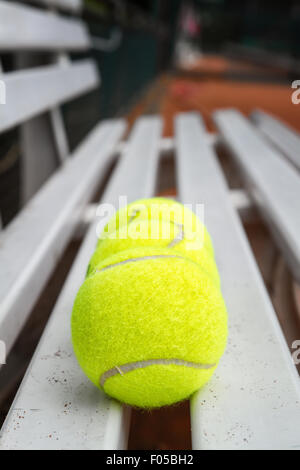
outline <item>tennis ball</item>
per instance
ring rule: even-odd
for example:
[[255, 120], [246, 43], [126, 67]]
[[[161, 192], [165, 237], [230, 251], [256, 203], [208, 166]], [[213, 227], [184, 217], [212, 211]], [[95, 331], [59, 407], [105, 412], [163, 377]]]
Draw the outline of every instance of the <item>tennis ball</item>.
[[120, 226], [118, 230], [107, 235], [98, 246], [91, 259], [88, 268], [87, 275], [93, 272], [98, 264], [106, 258], [114, 254], [128, 249], [145, 247], [162, 248], [166, 248], [170, 254], [175, 253], [180, 253], [198, 263], [215, 281], [219, 285], [220, 281], [218, 271], [212, 254], [206, 246], [203, 246], [202, 233], [194, 232], [190, 232], [181, 225], [174, 223], [156, 219], [151, 220], [145, 219], [138, 219], [127, 225]]
[[129, 226], [134, 221], [146, 219], [147, 220], [162, 220], [166, 222], [173, 223], [184, 226], [185, 230], [189, 230], [189, 232], [193, 233], [197, 232], [202, 238], [203, 245], [213, 254], [213, 246], [208, 232], [204, 225], [194, 213], [189, 208], [178, 202], [167, 198], [152, 198], [138, 200], [117, 211], [104, 228], [102, 233], [99, 238], [98, 245], [100, 245], [103, 239], [104, 239], [112, 233], [117, 231], [122, 226]]
[[212, 278], [195, 262], [179, 253], [170, 252], [162, 248], [135, 248], [112, 255], [99, 264], [93, 273], [85, 279], [77, 295], [72, 312], [72, 338], [74, 350], [82, 369], [93, 383], [111, 396], [127, 404], [144, 408], [153, 408], [172, 404], [189, 397], [210, 379], [225, 349], [227, 334], [227, 318], [226, 309], [220, 290]]

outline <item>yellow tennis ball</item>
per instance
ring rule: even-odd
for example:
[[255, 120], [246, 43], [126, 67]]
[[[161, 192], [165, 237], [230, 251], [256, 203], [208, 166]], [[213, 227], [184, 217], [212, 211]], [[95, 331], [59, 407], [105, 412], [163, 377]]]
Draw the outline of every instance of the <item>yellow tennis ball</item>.
[[171, 253], [180, 253], [198, 263], [215, 281], [219, 285], [220, 281], [218, 272], [213, 255], [209, 249], [203, 243], [202, 229], [200, 232], [191, 232], [183, 226], [173, 222], [166, 222], [160, 219], [138, 219], [127, 225], [121, 225], [117, 231], [108, 234], [97, 247], [90, 261], [88, 268], [87, 275], [93, 272], [99, 263], [109, 256], [128, 249], [147, 247], [160, 248], [166, 248]]
[[104, 260], [84, 282], [79, 291], [75, 301], [72, 316], [72, 338], [74, 350], [82, 369], [94, 384], [119, 401], [139, 407], [150, 408], [173, 404], [189, 397], [207, 382], [213, 373], [225, 349], [227, 334], [227, 316], [226, 309], [220, 290], [212, 278], [195, 262], [179, 253], [171, 253], [162, 248], [137, 248], [120, 252]]
[[204, 225], [193, 211], [186, 206], [172, 199], [164, 198], [151, 198], [138, 200], [117, 211], [104, 228], [102, 233], [99, 238], [98, 244], [101, 244], [102, 240], [104, 239], [112, 233], [116, 232], [121, 226], [130, 226], [132, 222], [135, 222], [139, 220], [160, 220], [182, 226], [191, 233], [197, 233], [202, 239], [203, 244], [213, 255], [213, 246], [208, 232]]

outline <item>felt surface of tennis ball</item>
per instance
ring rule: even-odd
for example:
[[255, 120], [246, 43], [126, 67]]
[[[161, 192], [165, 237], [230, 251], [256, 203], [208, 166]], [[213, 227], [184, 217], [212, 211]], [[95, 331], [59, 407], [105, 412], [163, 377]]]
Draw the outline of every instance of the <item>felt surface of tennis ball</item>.
[[116, 212], [116, 214], [112, 217], [104, 228], [102, 233], [99, 239], [98, 244], [107, 236], [116, 231], [122, 226], [129, 225], [134, 221], [145, 219], [150, 220], [162, 220], [166, 222], [171, 222], [179, 225], [183, 225], [185, 229], [195, 233], [197, 232], [202, 238], [203, 244], [213, 255], [213, 246], [207, 229], [197, 216], [189, 208], [178, 202], [172, 199], [164, 198], [153, 198], [149, 199], [141, 199], [129, 204], [125, 207]]
[[226, 309], [220, 290], [209, 275], [196, 263], [179, 254], [168, 254], [165, 249], [139, 248], [127, 250], [107, 258], [97, 266], [97, 270], [86, 278], [77, 295], [72, 314], [72, 338], [74, 350], [81, 367], [92, 382], [114, 398], [131, 405], [146, 408], [158, 407], [172, 404], [187, 398], [206, 383], [213, 373], [225, 349], [227, 334], [227, 316]]
[[93, 272], [98, 264], [106, 258], [116, 253], [130, 249], [147, 247], [158, 248], [166, 248], [171, 253], [180, 253], [198, 263], [215, 281], [219, 285], [220, 281], [218, 272], [213, 255], [209, 249], [203, 245], [202, 233], [194, 232], [190, 232], [180, 225], [156, 219], [151, 220], [145, 219], [138, 219], [127, 225], [123, 225], [115, 232], [110, 233], [97, 247], [90, 261], [88, 268], [88, 275]]

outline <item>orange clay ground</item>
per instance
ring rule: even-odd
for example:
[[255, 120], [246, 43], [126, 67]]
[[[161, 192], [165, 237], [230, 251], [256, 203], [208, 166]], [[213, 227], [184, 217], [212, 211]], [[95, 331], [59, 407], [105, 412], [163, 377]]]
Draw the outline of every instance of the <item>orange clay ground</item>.
[[[196, 69], [199, 73], [198, 77], [185, 75], [185, 78], [174, 75], [163, 75], [151, 86], [145, 95], [130, 112], [128, 116], [131, 125], [140, 114], [159, 114], [165, 119], [164, 136], [171, 136], [173, 132], [173, 118], [177, 113], [191, 110], [198, 111], [202, 114], [210, 131], [214, 130], [211, 116], [214, 110], [222, 108], [235, 107], [248, 116], [256, 107], [278, 116], [300, 132], [300, 105], [292, 104], [291, 97], [293, 90], [287, 80], [285, 85], [268, 83], [264, 83], [230, 80], [225, 78], [224, 71], [240, 69], [244, 71], [257, 69], [257, 66], [229, 61], [222, 58], [211, 57], [202, 60], [191, 69], [195, 72]], [[273, 71], [274, 79], [278, 78], [278, 71]], [[214, 72], [212, 77], [211, 72]]]

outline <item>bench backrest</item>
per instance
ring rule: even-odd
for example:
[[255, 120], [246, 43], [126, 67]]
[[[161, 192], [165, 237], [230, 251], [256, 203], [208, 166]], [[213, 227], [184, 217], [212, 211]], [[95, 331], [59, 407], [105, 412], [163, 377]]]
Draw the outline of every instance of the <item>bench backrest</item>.
[[[99, 74], [95, 63], [91, 60], [70, 61], [68, 53], [87, 51], [90, 47], [91, 43], [87, 28], [82, 21], [77, 18], [64, 17], [53, 11], [41, 10], [24, 4], [18, 4], [0, 0], [0, 62], [2, 53], [13, 52], [17, 66], [15, 71], [0, 74], [1, 82], [5, 92], [6, 104], [1, 106], [0, 132], [4, 132], [21, 124], [22, 165], [23, 173], [22, 198], [24, 203], [28, 201], [57, 166], [57, 162], [62, 162], [68, 157], [69, 151], [68, 140], [59, 106], [97, 87], [100, 83]], [[41, 66], [36, 57], [35, 52], [48, 54], [47, 65]], [[60, 2], [65, 7], [71, 7], [78, 10], [80, 2], [70, 0]], [[59, 1], [44, 1], [45, 4], [60, 5]], [[49, 122], [41, 115], [49, 111]], [[43, 144], [46, 150], [42, 152]]]
[[82, 8], [82, 0], [33, 0], [34, 3], [46, 6], [49, 8], [54, 9], [60, 9], [69, 12], [77, 14], [81, 12]]
[[[90, 38], [86, 27], [82, 21], [77, 18], [67, 18], [53, 12], [0, 0], [0, 53], [13, 52], [18, 55], [34, 53], [42, 51], [54, 54], [53, 64], [0, 73], [6, 104], [0, 104], [0, 134], [21, 124], [22, 147], [21, 152], [23, 177], [26, 193], [25, 202], [34, 195], [44, 181], [56, 167], [46, 160], [50, 154], [45, 137], [50, 130], [54, 137], [54, 150], [62, 164], [69, 158], [68, 144], [63, 121], [59, 106], [99, 86], [100, 80], [96, 64], [91, 60], [69, 60], [67, 52], [88, 50], [90, 46]], [[2, 291], [1, 295], [0, 328], [2, 339], [6, 340], [8, 352], [19, 333], [30, 310], [53, 267], [53, 254], [51, 250], [57, 249], [60, 254], [72, 233], [65, 225], [72, 227], [76, 221], [76, 216], [70, 226], [67, 219], [71, 217], [71, 207], [75, 212], [76, 202], [81, 205], [87, 201], [98, 182], [100, 170], [106, 162], [105, 155], [111, 151], [104, 146], [103, 157], [89, 163], [94, 166], [94, 175], [87, 172], [85, 182], [78, 188], [82, 172], [78, 167], [83, 158], [90, 159], [89, 151], [95, 151], [95, 142], [98, 144], [117, 140], [122, 133], [123, 126], [109, 137], [107, 124], [78, 151], [80, 157], [66, 167], [51, 181], [46, 190], [42, 188], [40, 192], [12, 223], [1, 234], [1, 243], [0, 262], [3, 269], [0, 274]], [[73, 11], [80, 11], [81, 2], [76, 0], [49, 1], [45, 0], [44, 5], [62, 6]], [[37, 252], [41, 252], [36, 269], [40, 262], [48, 260], [46, 271], [40, 271], [40, 282], [34, 281], [35, 273], [30, 268]], [[51, 129], [46, 128], [50, 123], [45, 123], [41, 114], [48, 112], [50, 116]], [[41, 166], [49, 170], [49, 174], [39, 174], [37, 169]], [[64, 214], [63, 219], [59, 219], [59, 213]], [[71, 192], [77, 188], [76, 195]], [[19, 238], [22, 232], [25, 238]], [[56, 239], [51, 236], [56, 232]], [[65, 192], [69, 184], [69, 192]], [[71, 202], [67, 198], [69, 193]], [[45, 251], [47, 245], [49, 252]]]

